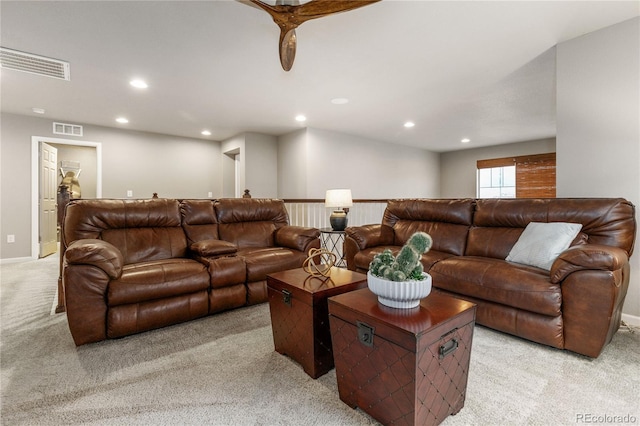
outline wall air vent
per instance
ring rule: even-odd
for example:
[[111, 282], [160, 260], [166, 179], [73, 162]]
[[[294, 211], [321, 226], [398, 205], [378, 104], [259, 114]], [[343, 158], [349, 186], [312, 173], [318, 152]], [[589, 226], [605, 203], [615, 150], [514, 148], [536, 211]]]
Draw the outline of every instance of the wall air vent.
[[70, 63], [63, 61], [23, 52], [2, 47], [0, 47], [0, 67], [15, 70], [43, 76], [66, 80], [70, 80]]
[[83, 126], [79, 125], [60, 123], [54, 122], [53, 125], [53, 133], [62, 135], [71, 136], [79, 136], [79, 137], [83, 136]]

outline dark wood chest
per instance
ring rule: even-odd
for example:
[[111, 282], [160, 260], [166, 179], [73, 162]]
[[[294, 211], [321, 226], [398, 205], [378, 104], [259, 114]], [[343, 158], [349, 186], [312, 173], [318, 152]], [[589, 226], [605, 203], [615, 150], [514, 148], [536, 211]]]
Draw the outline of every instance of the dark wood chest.
[[434, 292], [421, 301], [420, 307], [410, 309], [392, 309], [379, 304], [376, 297], [368, 288], [330, 298], [328, 306], [338, 388], [341, 400], [353, 408], [358, 407], [385, 425], [437, 425], [450, 415], [455, 414], [464, 406], [476, 308], [475, 304]]
[[300, 364], [308, 375], [315, 379], [326, 373], [333, 368], [334, 364], [328, 316], [327, 298], [339, 294], [367, 286], [366, 275], [333, 266], [330, 277], [313, 277], [302, 269], [297, 269], [270, 274], [267, 278], [268, 295], [275, 351], [288, 356]]

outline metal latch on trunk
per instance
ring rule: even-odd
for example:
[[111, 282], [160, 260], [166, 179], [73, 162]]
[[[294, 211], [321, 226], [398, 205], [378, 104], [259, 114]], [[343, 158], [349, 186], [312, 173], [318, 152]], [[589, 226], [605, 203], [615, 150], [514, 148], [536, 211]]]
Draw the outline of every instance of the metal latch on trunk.
[[283, 297], [283, 301], [286, 305], [291, 306], [291, 292], [288, 291], [283, 289], [282, 292]]
[[358, 338], [361, 343], [366, 346], [371, 347], [373, 346], [373, 340], [375, 328], [368, 325], [368, 324], [358, 321], [357, 324], [358, 334]]
[[[439, 346], [439, 359], [442, 359], [447, 356], [455, 352], [459, 345], [458, 339], [453, 338]], [[441, 336], [441, 341], [446, 339], [450, 336], [457, 332], [458, 326]]]
[[453, 353], [458, 347], [459, 345], [458, 340], [454, 338], [448, 341], [439, 347], [439, 359], [442, 359], [448, 355]]

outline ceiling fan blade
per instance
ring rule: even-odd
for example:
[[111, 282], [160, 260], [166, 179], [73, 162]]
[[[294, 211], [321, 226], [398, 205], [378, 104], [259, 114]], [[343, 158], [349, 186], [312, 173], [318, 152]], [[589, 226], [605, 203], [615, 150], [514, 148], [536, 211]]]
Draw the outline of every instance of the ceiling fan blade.
[[276, 23], [282, 28], [287, 26], [287, 29], [295, 28], [306, 21], [337, 13], [351, 10], [375, 3], [381, 0], [312, 0], [303, 4], [293, 4], [289, 5], [285, 4], [281, 4], [272, 5], [260, 0], [248, 0], [249, 4], [244, 0], [238, 0], [243, 3], [257, 6], [268, 12]]
[[306, 3], [300, 5], [298, 0], [287, 0], [289, 4], [280, 4], [280, 1], [274, 5], [269, 4], [262, 0], [238, 0], [239, 2], [263, 9], [269, 14], [280, 29], [280, 39], [279, 50], [281, 65], [285, 71], [289, 71], [293, 64], [295, 57], [297, 40], [295, 29], [305, 21], [326, 16], [332, 14], [351, 10], [378, 2], [379, 0], [312, 0]]
[[300, 6], [286, 5], [271, 5], [260, 0], [248, 0], [250, 5], [254, 5], [266, 11], [273, 19], [280, 28], [289, 30], [290, 29], [295, 28], [302, 22], [296, 22], [295, 17], [295, 10]]
[[295, 29], [291, 29], [285, 32], [285, 29], [281, 30], [280, 43], [280, 61], [282, 66], [285, 71], [289, 71], [292, 67], [295, 57], [296, 52], [297, 38]]
[[348, 11], [375, 3], [381, 0], [314, 0], [297, 6], [294, 13], [297, 15], [298, 25], [305, 21], [333, 14]]

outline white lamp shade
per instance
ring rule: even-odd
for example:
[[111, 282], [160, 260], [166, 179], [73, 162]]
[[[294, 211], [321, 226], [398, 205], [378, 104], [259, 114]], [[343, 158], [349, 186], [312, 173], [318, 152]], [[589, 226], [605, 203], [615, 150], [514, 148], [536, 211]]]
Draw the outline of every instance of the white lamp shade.
[[335, 208], [352, 207], [353, 203], [352, 200], [351, 189], [333, 189], [326, 191], [325, 203], [325, 207], [330, 208]]

